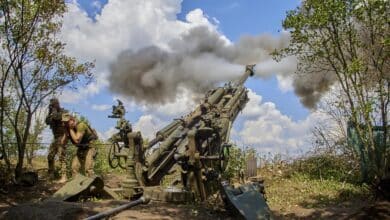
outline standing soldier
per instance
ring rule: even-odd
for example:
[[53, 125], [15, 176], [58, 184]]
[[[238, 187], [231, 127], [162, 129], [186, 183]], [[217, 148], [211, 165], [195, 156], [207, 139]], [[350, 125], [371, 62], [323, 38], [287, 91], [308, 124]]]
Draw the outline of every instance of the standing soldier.
[[54, 137], [53, 141], [50, 146], [48, 155], [47, 160], [48, 158], [48, 173], [50, 177], [54, 178], [55, 162], [55, 157], [57, 153], [59, 158], [60, 166], [60, 172], [61, 178], [59, 182], [63, 183], [67, 181], [66, 170], [66, 157], [65, 153], [67, 141], [66, 129], [62, 120], [62, 114], [67, 112], [65, 109], [61, 108], [58, 99], [54, 98], [50, 100], [48, 116], [47, 116], [45, 121], [47, 125], [49, 125]]
[[94, 164], [94, 159], [96, 152], [94, 145], [93, 147], [93, 142], [98, 139], [96, 131], [90, 127], [87, 123], [82, 121], [78, 122], [76, 118], [73, 117], [68, 114], [65, 114], [62, 119], [67, 129], [69, 137], [71, 141], [77, 148], [77, 152], [72, 162], [72, 172], [73, 178], [77, 174], [81, 172], [90, 177], [94, 175], [94, 170], [93, 172]]

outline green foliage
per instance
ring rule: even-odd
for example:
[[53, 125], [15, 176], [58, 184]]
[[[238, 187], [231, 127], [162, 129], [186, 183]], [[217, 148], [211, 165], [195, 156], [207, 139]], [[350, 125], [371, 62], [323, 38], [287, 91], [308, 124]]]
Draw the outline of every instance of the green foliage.
[[303, 175], [308, 178], [322, 180], [332, 180], [340, 182], [347, 182], [357, 184], [360, 182], [358, 166], [353, 160], [343, 156], [324, 154], [314, 155], [306, 158], [295, 160], [289, 166], [286, 172], [287, 175]]
[[246, 148], [243, 150], [236, 146], [233, 146], [229, 148], [229, 160], [228, 165], [224, 173], [223, 172], [223, 177], [227, 179], [237, 178], [239, 173], [240, 169], [246, 169], [246, 167], [247, 159], [251, 157], [256, 155], [256, 150], [252, 148]]
[[124, 170], [120, 168], [114, 169], [109, 166], [108, 157], [108, 155], [110, 143], [105, 142], [98, 140], [95, 145], [97, 153], [95, 160], [95, 165], [94, 169], [95, 173], [99, 175], [103, 175], [109, 173], [114, 173], [112, 172], [118, 173], [122, 173], [125, 171]]
[[[327, 90], [336, 82], [339, 93], [330, 105], [337, 106], [342, 109], [346, 119], [354, 124], [358, 138], [362, 141], [363, 151], [367, 152], [369, 176], [364, 180], [369, 182], [387, 175], [390, 169], [390, 162], [384, 158], [390, 158], [390, 150], [386, 151], [382, 154], [376, 154], [375, 137], [373, 127], [377, 125], [384, 127], [383, 144], [387, 147], [389, 132], [388, 126], [390, 98], [389, 51], [389, 46], [388, 42], [390, 30], [388, 13], [390, 9], [390, 1], [382, 0], [306, 0], [297, 8], [288, 12], [282, 26], [291, 32], [290, 46], [276, 53], [277, 58], [293, 55], [297, 57], [299, 62], [297, 78], [301, 77], [322, 79], [313, 94], [315, 96]], [[307, 90], [300, 93], [311, 92]]]
[[241, 149], [235, 146], [231, 146], [229, 150], [229, 160], [228, 165], [224, 173], [223, 172], [223, 177], [227, 179], [232, 179], [233, 177], [237, 177], [238, 175], [239, 170], [244, 167], [245, 159], [244, 161], [243, 153]]

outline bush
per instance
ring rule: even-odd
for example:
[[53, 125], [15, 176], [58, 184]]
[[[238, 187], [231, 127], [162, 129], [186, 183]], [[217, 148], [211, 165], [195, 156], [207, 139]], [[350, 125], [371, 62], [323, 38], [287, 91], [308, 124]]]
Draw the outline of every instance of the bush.
[[97, 154], [95, 157], [95, 159], [94, 170], [97, 175], [102, 175], [108, 173], [113, 172], [113, 169], [109, 166], [108, 159], [108, 145], [106, 145], [102, 142], [95, 145], [96, 150]]
[[360, 181], [359, 174], [358, 166], [354, 160], [350, 160], [346, 157], [342, 155], [321, 154], [317, 155], [314, 155], [293, 161], [290, 166], [288, 166], [286, 174], [291, 175], [299, 173], [299, 174], [303, 174], [313, 179], [328, 180], [333, 180], [342, 182], [357, 183]]
[[246, 148], [243, 150], [236, 146], [233, 146], [229, 148], [229, 158], [227, 167], [222, 176], [226, 179], [238, 178], [238, 176], [240, 169], [246, 169], [246, 166], [248, 159], [254, 157], [256, 154], [256, 150], [252, 148]]

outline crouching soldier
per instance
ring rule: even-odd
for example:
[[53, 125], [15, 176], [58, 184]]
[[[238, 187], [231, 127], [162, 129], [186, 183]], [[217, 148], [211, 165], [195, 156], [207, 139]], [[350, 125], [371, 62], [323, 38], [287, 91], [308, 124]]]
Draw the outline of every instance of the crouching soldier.
[[81, 121], [77, 121], [77, 119], [69, 114], [64, 114], [62, 121], [64, 121], [67, 129], [69, 138], [73, 144], [77, 147], [77, 152], [72, 162], [72, 173], [73, 177], [80, 173], [87, 175], [89, 177], [94, 175], [93, 167], [94, 169], [94, 159], [96, 152], [94, 145], [94, 141], [98, 139], [98, 137], [95, 130], [90, 127], [86, 122]]
[[48, 171], [49, 177], [54, 178], [55, 162], [55, 157], [58, 152], [58, 157], [60, 164], [60, 173], [61, 177], [60, 182], [62, 183], [67, 181], [66, 170], [66, 148], [67, 140], [66, 129], [62, 120], [62, 114], [65, 114], [67, 112], [65, 109], [61, 108], [58, 99], [54, 98], [50, 100], [50, 101], [48, 114], [45, 121], [47, 125], [49, 125], [52, 131], [53, 135], [53, 141], [50, 145], [47, 158], [48, 160]]

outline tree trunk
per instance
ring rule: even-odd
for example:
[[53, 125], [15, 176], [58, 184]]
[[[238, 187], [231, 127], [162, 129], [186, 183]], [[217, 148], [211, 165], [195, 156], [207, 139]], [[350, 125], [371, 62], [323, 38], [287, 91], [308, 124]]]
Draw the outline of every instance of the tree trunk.
[[30, 143], [30, 146], [26, 148], [26, 153], [27, 165], [32, 168], [33, 168], [33, 166], [32, 161], [34, 153], [34, 147], [33, 143]]
[[29, 134], [30, 126], [31, 126], [32, 114], [33, 113], [29, 112], [27, 114], [25, 126], [23, 133], [23, 137], [21, 137], [17, 138], [18, 146], [18, 160], [17, 165], [15, 169], [15, 178], [17, 179], [22, 176], [23, 170], [24, 158], [25, 154], [26, 146]]
[[17, 179], [21, 177], [23, 172], [24, 155], [24, 152], [25, 146], [21, 145], [18, 144], [18, 160], [17, 164], [15, 168], [15, 179]]

